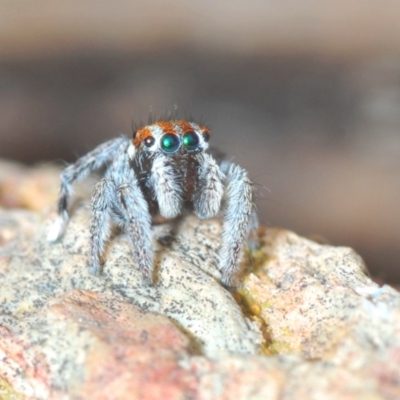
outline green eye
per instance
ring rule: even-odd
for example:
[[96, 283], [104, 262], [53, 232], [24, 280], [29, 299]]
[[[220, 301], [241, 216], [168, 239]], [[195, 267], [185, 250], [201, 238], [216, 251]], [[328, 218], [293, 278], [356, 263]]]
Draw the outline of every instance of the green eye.
[[194, 150], [198, 148], [199, 140], [198, 135], [194, 132], [188, 132], [183, 135], [183, 143], [185, 147], [189, 150]]
[[161, 139], [161, 147], [164, 152], [169, 153], [173, 153], [179, 148], [180, 142], [178, 136], [170, 133], [166, 133]]

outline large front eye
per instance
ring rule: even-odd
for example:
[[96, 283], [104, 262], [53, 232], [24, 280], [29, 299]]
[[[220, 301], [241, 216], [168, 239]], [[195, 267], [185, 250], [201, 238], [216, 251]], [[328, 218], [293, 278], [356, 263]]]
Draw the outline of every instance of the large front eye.
[[161, 147], [164, 152], [169, 153], [173, 153], [178, 149], [180, 145], [180, 141], [177, 135], [169, 133], [164, 135], [163, 135], [161, 139]]
[[183, 135], [183, 143], [185, 147], [189, 150], [196, 150], [198, 147], [199, 143], [199, 139], [198, 135], [194, 132], [188, 132]]

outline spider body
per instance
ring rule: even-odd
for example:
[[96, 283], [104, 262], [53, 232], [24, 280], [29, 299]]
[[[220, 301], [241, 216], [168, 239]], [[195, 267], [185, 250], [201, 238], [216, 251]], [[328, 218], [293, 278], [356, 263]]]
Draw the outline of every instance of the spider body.
[[[166, 218], [175, 218], [185, 210], [190, 210], [202, 219], [214, 217], [221, 212], [223, 218], [222, 241], [219, 264], [222, 275], [222, 284], [233, 287], [243, 252], [243, 242], [253, 236], [258, 224], [253, 201], [253, 186], [244, 169], [232, 163], [226, 162], [219, 163], [207, 152], [210, 135], [208, 128], [185, 120], [171, 120], [158, 122], [138, 129], [131, 140], [125, 137], [117, 138], [104, 143], [76, 161], [62, 172], [58, 208], [58, 217], [48, 234], [48, 241], [56, 241], [61, 237], [69, 218], [67, 210], [73, 182], [84, 178], [91, 172], [100, 168], [105, 168], [104, 176], [95, 186], [91, 204], [92, 216], [90, 227], [90, 272], [97, 275], [101, 272], [101, 259], [110, 235], [111, 222], [118, 225], [128, 234], [132, 243], [133, 258], [137, 262], [145, 280], [152, 284], [154, 258], [151, 237], [151, 217], [157, 213]], [[255, 245], [254, 241], [249, 245]]]

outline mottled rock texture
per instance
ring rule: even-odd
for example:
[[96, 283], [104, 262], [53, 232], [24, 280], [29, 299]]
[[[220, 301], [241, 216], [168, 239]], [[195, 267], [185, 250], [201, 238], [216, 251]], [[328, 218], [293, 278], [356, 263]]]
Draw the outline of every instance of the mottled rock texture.
[[[42, 212], [0, 208], [0, 399], [331, 399], [400, 399], [400, 293], [388, 286], [378, 287], [367, 275], [361, 258], [350, 249], [321, 245], [284, 230], [260, 229], [260, 249], [248, 254], [241, 286], [236, 292], [229, 292], [219, 284], [219, 273], [216, 268], [221, 228], [218, 220], [200, 221], [192, 216], [153, 226], [153, 239], [157, 254], [156, 262], [157, 278], [154, 286], [144, 287], [140, 273], [131, 259], [129, 238], [117, 231], [109, 244], [103, 274], [97, 278], [88, 273], [88, 223], [91, 214], [84, 202], [76, 207], [63, 239], [55, 244], [46, 243], [45, 236], [53, 214], [46, 194]], [[56, 180], [57, 170], [47, 170], [49, 183]], [[35, 179], [43, 180], [42, 174], [32, 174], [30, 185], [36, 187]], [[50, 194], [53, 189], [49, 187], [42, 192]], [[15, 204], [21, 205], [14, 192]]]

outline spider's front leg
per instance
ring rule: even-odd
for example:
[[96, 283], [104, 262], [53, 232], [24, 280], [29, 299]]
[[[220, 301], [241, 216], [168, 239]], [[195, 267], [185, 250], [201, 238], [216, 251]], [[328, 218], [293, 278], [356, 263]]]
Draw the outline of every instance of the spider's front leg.
[[124, 221], [124, 230], [128, 233], [132, 243], [134, 260], [138, 263], [144, 279], [147, 284], [153, 284], [153, 267], [154, 255], [152, 245], [151, 216], [148, 208], [148, 204], [143, 195], [136, 178], [132, 172], [130, 179], [125, 183], [118, 186], [117, 193], [120, 212], [117, 215], [120, 220], [123, 215]]
[[105, 249], [105, 244], [110, 236], [110, 215], [113, 205], [116, 201], [115, 186], [111, 180], [103, 179], [96, 184], [91, 203], [92, 213], [90, 229], [90, 263], [90, 273], [94, 275], [99, 275], [101, 271], [101, 259]]
[[122, 146], [126, 146], [127, 142], [127, 138], [117, 138], [102, 144], [97, 147], [92, 151], [80, 158], [73, 164], [69, 165], [60, 175], [61, 184], [60, 185], [60, 191], [58, 203], [58, 216], [48, 233], [47, 240], [51, 242], [57, 241], [63, 233], [67, 224], [69, 218], [68, 213], [68, 203], [71, 195], [73, 182], [81, 180], [87, 176], [93, 171], [102, 167], [120, 150]]
[[90, 255], [91, 259], [90, 272], [97, 276], [101, 271], [101, 261], [105, 248], [105, 244], [110, 236], [110, 230], [111, 220], [129, 234], [133, 248], [133, 257], [141, 270], [146, 282], [152, 283], [153, 255], [151, 236], [151, 217], [148, 209], [148, 205], [141, 190], [135, 173], [130, 165], [128, 152], [124, 151], [116, 155], [106, 171], [105, 176], [96, 186], [92, 198], [92, 214], [90, 230], [91, 234], [90, 245]]
[[92, 209], [90, 249], [91, 263], [90, 268], [90, 272], [95, 275], [101, 274], [101, 261], [105, 248], [105, 244], [110, 236], [110, 227], [111, 219], [118, 225], [122, 227], [125, 232], [127, 232], [131, 240], [133, 249], [133, 256], [141, 271], [146, 282], [152, 284], [153, 259], [153, 255], [151, 235], [151, 217], [148, 209], [148, 205], [142, 193], [135, 175], [129, 168], [129, 165], [118, 169], [121, 164], [116, 162], [105, 178], [100, 181], [96, 186], [92, 199]]
[[220, 269], [222, 273], [222, 283], [226, 286], [230, 287], [235, 286], [235, 280], [242, 257], [243, 251], [243, 242], [252, 234], [251, 230], [256, 229], [257, 225], [257, 219], [254, 211], [253, 196], [254, 194], [253, 185], [244, 169], [234, 164], [225, 164], [220, 168], [226, 173], [225, 202], [222, 238], [223, 242], [222, 244], [220, 262]]

